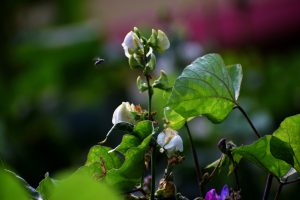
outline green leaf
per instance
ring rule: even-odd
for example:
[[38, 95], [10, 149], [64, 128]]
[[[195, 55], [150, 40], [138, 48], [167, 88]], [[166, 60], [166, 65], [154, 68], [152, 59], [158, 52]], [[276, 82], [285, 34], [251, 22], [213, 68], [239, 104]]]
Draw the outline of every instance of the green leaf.
[[147, 90], [148, 88], [147, 83], [143, 82], [140, 76], [138, 76], [136, 82], [138, 89], [141, 93]]
[[116, 187], [123, 191], [129, 190], [133, 188], [135, 185], [139, 183], [143, 173], [144, 173], [144, 158], [146, 151], [148, 148], [152, 138], [152, 134], [148, 136], [147, 136], [139, 146], [131, 148], [126, 152], [124, 162], [120, 168], [116, 169], [112, 169], [108, 171], [105, 177], [105, 181], [110, 185], [114, 187]]
[[208, 54], [197, 59], [184, 69], [182, 73], [176, 80], [167, 104], [170, 108], [186, 119], [198, 116], [205, 116], [213, 122], [217, 123], [223, 121], [231, 111], [236, 103], [238, 97], [242, 76], [242, 70], [240, 65], [235, 65], [226, 67], [220, 55], [216, 54]]
[[270, 150], [273, 156], [276, 158], [283, 160], [289, 164], [293, 166], [294, 166], [294, 160], [293, 158], [294, 154], [293, 150], [289, 144], [281, 140], [275, 136], [273, 136], [270, 141]]
[[119, 131], [132, 132], [133, 130], [134, 125], [126, 122], [119, 122], [121, 123], [114, 124], [112, 128], [109, 131], [106, 136], [104, 140], [99, 143], [101, 144], [105, 143], [111, 133]]
[[234, 93], [235, 100], [237, 100], [239, 96], [241, 84], [243, 75], [242, 72], [242, 66], [240, 64], [236, 64], [234, 65], [228, 65], [227, 67], [229, 75], [231, 79], [233, 85]]
[[122, 139], [121, 143], [114, 149], [108, 152], [110, 153], [114, 151], [117, 151], [123, 154], [125, 154], [129, 148], [135, 147], [139, 145], [140, 143], [140, 141], [136, 136], [128, 134], [125, 134]]
[[92, 175], [98, 179], [104, 176], [107, 171], [111, 169], [120, 167], [122, 162], [121, 163], [121, 158], [114, 152], [108, 153], [112, 149], [111, 148], [103, 146], [98, 145], [94, 145], [90, 150], [88, 154], [87, 159], [85, 165], [86, 166], [91, 170]]
[[184, 118], [176, 112], [175, 111], [170, 109], [169, 107], [165, 107], [164, 110], [164, 116], [166, 121], [168, 125], [168, 127], [173, 128], [171, 129], [177, 130], [181, 128], [184, 124], [186, 121], [186, 119]]
[[135, 135], [142, 140], [148, 136], [153, 133], [154, 129], [152, 121], [148, 120], [144, 120], [144, 121], [139, 122], [134, 126], [133, 133]]
[[255, 142], [249, 145], [242, 146], [235, 148], [232, 150], [232, 154], [234, 159], [237, 163], [242, 159], [240, 158], [244, 158], [251, 161], [259, 166], [260, 166], [274, 175], [278, 177], [282, 177], [289, 171], [291, 166], [284, 161], [279, 159], [275, 158], [270, 151], [270, 142], [272, 137], [273, 136], [270, 135], [263, 137], [258, 140]]
[[0, 169], [0, 199], [7, 200], [26, 200], [30, 199], [30, 196], [26, 191], [23, 184], [22, 184], [18, 178], [12, 174], [7, 172], [2, 169]]
[[12, 171], [5, 169], [5, 172], [15, 177], [19, 182], [20, 183], [22, 184], [23, 188], [25, 188], [28, 194], [30, 194], [31, 198], [35, 200], [39, 200], [41, 197], [40, 193], [34, 189], [31, 185], [29, 185], [27, 181]]
[[114, 189], [115, 188], [110, 188], [102, 183], [100, 183], [94, 180], [89, 176], [82, 173], [75, 173], [66, 179], [62, 181], [54, 188], [53, 193], [49, 199], [50, 200], [60, 200], [64, 199], [77, 200], [90, 200], [101, 199], [105, 197], [106, 200], [120, 200], [122, 199]]
[[39, 184], [39, 185], [36, 190], [40, 193], [43, 199], [44, 200], [48, 200], [51, 195], [52, 195], [53, 191], [57, 184], [56, 180], [55, 180], [50, 177], [48, 171], [45, 175], [45, 177]]
[[285, 142], [289, 144], [292, 148], [294, 152], [294, 167], [299, 173], [300, 171], [300, 114], [286, 118], [282, 123], [281, 123], [279, 128], [273, 133], [273, 135]]
[[153, 88], [157, 88], [165, 91], [170, 91], [172, 87], [170, 87], [167, 75], [166, 74], [163, 70], [161, 70], [159, 78], [154, 81], [152, 85]]

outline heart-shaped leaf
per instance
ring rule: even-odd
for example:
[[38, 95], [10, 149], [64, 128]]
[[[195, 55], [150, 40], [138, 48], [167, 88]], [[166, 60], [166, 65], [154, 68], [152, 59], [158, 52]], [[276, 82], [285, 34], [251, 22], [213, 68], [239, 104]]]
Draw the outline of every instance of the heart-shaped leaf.
[[224, 63], [220, 55], [216, 54], [208, 54], [197, 59], [184, 69], [182, 73], [176, 80], [167, 104], [170, 109], [173, 110], [187, 120], [197, 116], [205, 116], [213, 122], [217, 123], [223, 121], [229, 114], [236, 103], [239, 94], [242, 77], [242, 70], [241, 65], [232, 65], [227, 67]]
[[294, 167], [299, 173], [300, 171], [300, 114], [286, 118], [280, 125], [280, 127], [272, 134], [281, 140], [289, 144], [293, 150], [294, 154], [293, 156], [294, 160]]
[[[241, 146], [233, 149], [232, 152], [233, 157], [236, 162], [238, 162], [243, 158], [249, 160], [262, 167], [274, 175], [278, 177], [282, 177], [286, 174], [287, 174], [291, 167], [289, 164], [284, 161], [280, 159], [275, 158], [272, 154], [270, 150], [270, 142], [273, 136], [269, 135], [264, 137], [263, 137], [258, 140], [255, 142], [249, 145]], [[274, 146], [272, 148], [280, 148], [284, 151], [290, 152], [291, 149], [286, 149], [284, 145], [284, 147], [280, 146], [280, 142], [275, 143], [271, 144]], [[275, 145], [279, 145], [279, 146], [275, 146]]]

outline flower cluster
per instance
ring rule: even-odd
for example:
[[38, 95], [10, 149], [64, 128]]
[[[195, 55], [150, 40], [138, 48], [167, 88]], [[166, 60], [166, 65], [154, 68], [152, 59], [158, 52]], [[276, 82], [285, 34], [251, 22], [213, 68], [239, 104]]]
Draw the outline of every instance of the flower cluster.
[[152, 30], [152, 33], [149, 39], [141, 36], [139, 29], [135, 27], [133, 31], [131, 31], [126, 35], [122, 44], [123, 50], [124, 48], [125, 55], [128, 59], [130, 67], [133, 69], [139, 68], [143, 69], [145, 73], [151, 71], [155, 68], [156, 64], [156, 57], [152, 51], [163, 52], [169, 48], [170, 43], [166, 35], [163, 31], [159, 30]]

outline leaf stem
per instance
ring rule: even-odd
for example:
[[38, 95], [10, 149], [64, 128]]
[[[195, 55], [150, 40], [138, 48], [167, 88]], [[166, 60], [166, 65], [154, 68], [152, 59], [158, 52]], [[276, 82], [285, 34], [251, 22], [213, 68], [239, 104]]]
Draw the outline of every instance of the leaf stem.
[[266, 182], [265, 188], [263, 196], [263, 200], [267, 200], [269, 196], [270, 191], [273, 179], [273, 175], [272, 174], [268, 174], [268, 176]]
[[197, 179], [200, 190], [200, 196], [201, 198], [204, 193], [204, 189], [202, 183], [202, 173], [200, 168], [198, 159], [195, 147], [193, 143], [193, 139], [187, 122], [185, 122], [185, 126], [187, 130], [188, 135], [190, 144], [192, 149], [193, 158], [195, 166], [196, 176], [197, 174]]
[[246, 119], [248, 123], [251, 127], [257, 137], [259, 138], [261, 137], [254, 125], [250, 119], [246, 112], [240, 105], [236, 103], [236, 107], [234, 108], [238, 108], [242, 114], [243, 114]]

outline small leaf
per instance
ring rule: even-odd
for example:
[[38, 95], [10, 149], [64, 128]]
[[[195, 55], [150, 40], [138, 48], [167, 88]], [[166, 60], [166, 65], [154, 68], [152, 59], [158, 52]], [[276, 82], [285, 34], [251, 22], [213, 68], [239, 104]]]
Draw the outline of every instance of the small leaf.
[[242, 77], [241, 66], [236, 64], [227, 68], [219, 54], [208, 54], [197, 59], [184, 69], [182, 73], [176, 80], [167, 104], [170, 108], [186, 119], [199, 116], [205, 116], [214, 123], [219, 123], [225, 119], [231, 111], [236, 103], [240, 87]]
[[44, 200], [48, 200], [52, 194], [53, 191], [57, 184], [56, 180], [55, 180], [50, 177], [48, 171], [45, 175], [45, 177], [39, 184], [39, 185], [36, 190], [40, 193], [43, 199]]
[[285, 142], [289, 144], [292, 148], [294, 152], [294, 166], [293, 166], [299, 173], [300, 171], [300, 114], [286, 118], [282, 123], [281, 123], [279, 128], [273, 133], [273, 135]]
[[159, 78], [153, 82], [152, 86], [153, 88], [157, 88], [165, 91], [170, 91], [172, 87], [169, 84], [168, 78], [166, 74], [163, 70], [161, 70]]
[[154, 129], [152, 121], [148, 120], [144, 120], [144, 121], [139, 122], [134, 126], [133, 133], [135, 135], [142, 140], [148, 136], [153, 133]]
[[135, 147], [139, 145], [140, 143], [140, 141], [136, 136], [128, 134], [125, 134], [122, 139], [121, 143], [114, 149], [108, 152], [110, 153], [114, 151], [117, 151], [123, 154], [125, 154], [129, 148]]
[[143, 82], [140, 76], [138, 76], [137, 79], [136, 83], [138, 88], [138, 89], [141, 93], [147, 90], [148, 88], [147, 83]]
[[269, 135], [264, 137], [263, 137], [258, 140], [255, 142], [249, 145], [242, 146], [235, 148], [232, 150], [232, 154], [234, 159], [237, 163], [242, 159], [240, 158], [244, 158], [251, 161], [259, 166], [263, 167], [265, 169], [274, 175], [278, 177], [282, 177], [289, 171], [290, 167], [291, 166], [284, 161], [276, 158], [271, 154], [270, 149], [270, 141], [272, 137], [273, 136]]

